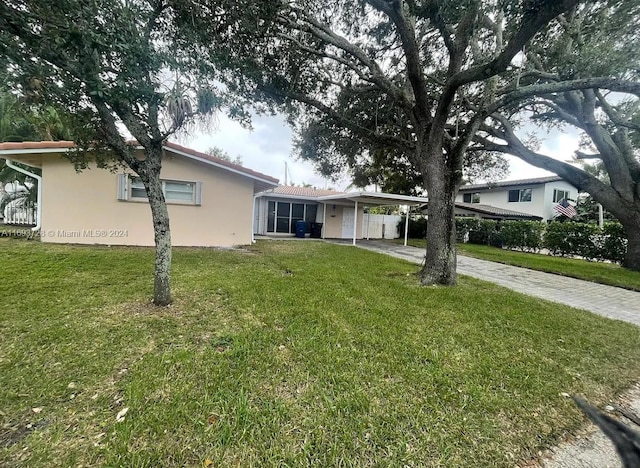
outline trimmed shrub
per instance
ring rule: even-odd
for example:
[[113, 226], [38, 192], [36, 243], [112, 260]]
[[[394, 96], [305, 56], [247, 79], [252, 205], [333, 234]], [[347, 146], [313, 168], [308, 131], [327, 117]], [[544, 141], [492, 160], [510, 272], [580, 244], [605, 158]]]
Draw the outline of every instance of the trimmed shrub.
[[[506, 221], [500, 222], [475, 218], [455, 218], [457, 241], [525, 251], [538, 252], [544, 247], [553, 255], [568, 256], [579, 256], [589, 260], [606, 260], [619, 263], [623, 262], [627, 248], [627, 240], [621, 224], [616, 222], [605, 223], [603, 230], [593, 224], [570, 222], [552, 222], [548, 224], [536, 221]], [[409, 221], [409, 237], [425, 239], [427, 222], [424, 217]], [[404, 236], [404, 217], [398, 224], [401, 236]]]
[[[417, 239], [426, 239], [427, 222], [427, 218], [422, 217], [415, 219], [409, 217], [408, 238]], [[405, 234], [405, 230], [406, 216], [402, 216], [401, 220], [398, 223], [398, 230], [402, 239]]]
[[627, 241], [623, 226], [617, 222], [609, 222], [604, 224], [602, 232], [601, 243], [600, 247], [601, 251], [601, 258], [607, 260], [619, 263], [623, 263], [627, 250]]
[[504, 221], [499, 226], [500, 237], [504, 246], [510, 249], [515, 249], [523, 251], [527, 251], [538, 252], [542, 246], [543, 234], [545, 226], [544, 222], [532, 221]]
[[596, 225], [571, 222], [552, 222], [547, 225], [546, 232], [544, 238], [544, 245], [552, 254], [564, 256], [576, 255], [591, 260], [597, 259], [601, 258], [598, 239], [600, 233], [599, 229]]
[[480, 219], [475, 227], [469, 231], [469, 243], [486, 245], [490, 245], [498, 247], [502, 247], [500, 236], [497, 228], [498, 224], [497, 221]]
[[456, 231], [456, 238], [458, 242], [467, 242], [470, 232], [477, 229], [479, 224], [480, 219], [476, 218], [466, 217], [455, 217]]

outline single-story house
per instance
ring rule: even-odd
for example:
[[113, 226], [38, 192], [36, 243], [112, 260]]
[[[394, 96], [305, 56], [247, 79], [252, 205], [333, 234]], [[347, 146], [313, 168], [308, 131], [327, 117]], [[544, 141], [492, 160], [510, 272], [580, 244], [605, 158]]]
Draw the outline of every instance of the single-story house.
[[[164, 151], [161, 175], [170, 218], [173, 246], [228, 246], [248, 244], [254, 240], [254, 234], [277, 235], [293, 235], [297, 219], [322, 223], [321, 238], [360, 239], [365, 231], [363, 211], [365, 206], [395, 205], [417, 205], [425, 203], [425, 198], [381, 193], [324, 191], [299, 187], [279, 186], [277, 179], [242, 166], [167, 141], [163, 147]], [[129, 168], [122, 168], [115, 172], [89, 164], [88, 168], [78, 174], [65, 154], [75, 149], [74, 143], [67, 141], [0, 143], [0, 154], [10, 165], [15, 162], [41, 169], [41, 176], [25, 171], [39, 181], [36, 226], [43, 242], [151, 246], [154, 242], [151, 213], [143, 184]], [[138, 149], [143, 158], [142, 148]]]
[[[122, 169], [115, 173], [92, 164], [79, 174], [64, 154], [75, 149], [74, 143], [69, 141], [41, 142], [0, 143], [0, 157], [5, 159], [41, 169], [41, 178], [37, 225], [43, 242], [154, 246], [154, 237], [151, 213], [141, 181], [128, 169]], [[230, 162], [168, 142], [165, 146], [161, 174], [170, 218], [173, 246], [230, 246], [250, 243], [252, 239], [251, 221], [255, 194], [277, 186], [277, 179]]]
[[547, 221], [553, 219], [557, 214], [554, 208], [562, 199], [575, 200], [578, 194], [578, 189], [558, 176], [544, 177], [461, 186], [456, 199], [456, 213], [461, 214], [468, 213], [478, 217], [493, 219], [535, 219]]

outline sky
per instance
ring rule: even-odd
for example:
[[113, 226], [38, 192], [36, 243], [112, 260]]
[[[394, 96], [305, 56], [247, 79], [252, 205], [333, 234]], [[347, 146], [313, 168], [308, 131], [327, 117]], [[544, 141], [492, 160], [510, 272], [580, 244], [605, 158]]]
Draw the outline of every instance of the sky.
[[[214, 146], [223, 149], [232, 157], [241, 156], [244, 166], [279, 179], [282, 184], [285, 180], [285, 162], [289, 171], [287, 182], [298, 184], [307, 183], [319, 188], [333, 188], [337, 190], [346, 190], [351, 182], [346, 175], [335, 183], [317, 174], [310, 163], [298, 160], [293, 151], [293, 133], [282, 116], [254, 116], [251, 130], [245, 128], [225, 116], [220, 116], [218, 128], [205, 134], [197, 134], [181, 139], [180, 144], [199, 151], [205, 151]], [[542, 141], [538, 152], [562, 160], [569, 160], [578, 147], [578, 134], [574, 131], [554, 130], [550, 132], [538, 132], [537, 136]], [[504, 180], [512, 180], [552, 175], [553, 174], [530, 165], [513, 156], [507, 156], [510, 166], [510, 173]]]

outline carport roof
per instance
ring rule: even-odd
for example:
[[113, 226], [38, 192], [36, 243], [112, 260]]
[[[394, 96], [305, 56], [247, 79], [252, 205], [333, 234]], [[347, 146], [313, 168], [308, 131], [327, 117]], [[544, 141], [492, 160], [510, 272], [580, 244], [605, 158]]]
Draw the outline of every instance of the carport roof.
[[320, 202], [349, 203], [353, 203], [357, 202], [363, 205], [372, 205], [376, 206], [389, 205], [420, 205], [425, 203], [429, 200], [424, 197], [409, 196], [396, 194], [375, 192], [357, 191], [359, 192], [338, 192], [331, 190], [323, 190], [305, 187], [283, 186], [279, 186], [271, 190], [263, 192], [258, 196], [265, 196], [277, 198], [283, 198], [312, 200]]
[[362, 191], [358, 192], [349, 192], [318, 197], [319, 201], [327, 202], [344, 200], [348, 201], [357, 202], [364, 205], [405, 205], [420, 205], [428, 202], [428, 198], [424, 197], [411, 196], [387, 193], [375, 192], [369, 192]]

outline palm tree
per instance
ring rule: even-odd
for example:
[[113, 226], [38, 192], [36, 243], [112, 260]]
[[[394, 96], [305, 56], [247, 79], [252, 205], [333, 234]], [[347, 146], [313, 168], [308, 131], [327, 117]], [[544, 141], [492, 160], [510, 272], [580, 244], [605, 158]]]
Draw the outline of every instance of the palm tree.
[[[50, 140], [69, 139], [70, 135], [59, 112], [54, 107], [46, 106], [29, 105], [7, 90], [0, 89], [0, 142], [12, 142]], [[0, 159], [0, 216], [4, 213], [5, 207], [10, 204], [15, 207], [28, 208], [33, 208], [36, 202], [35, 197], [37, 186], [37, 181], [8, 167], [3, 159]], [[8, 184], [14, 184], [12, 190], [5, 189]], [[38, 172], [37, 168], [29, 168], [30, 171]]]

